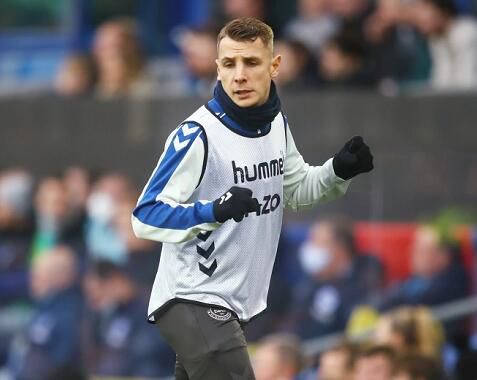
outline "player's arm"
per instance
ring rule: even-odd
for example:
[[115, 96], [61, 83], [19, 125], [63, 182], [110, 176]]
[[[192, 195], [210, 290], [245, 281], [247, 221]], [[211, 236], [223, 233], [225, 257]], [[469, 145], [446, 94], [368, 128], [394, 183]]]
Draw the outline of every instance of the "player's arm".
[[192, 123], [186, 123], [175, 130], [166, 141], [165, 149], [158, 162], [137, 203], [132, 216], [132, 226], [137, 237], [152, 240], [174, 243], [188, 241], [202, 231], [213, 231], [219, 227], [213, 212], [213, 202], [206, 200], [188, 203], [189, 199], [200, 182], [203, 173], [206, 157], [205, 148], [206, 140], [202, 128]]
[[360, 138], [354, 138], [347, 142], [340, 152], [336, 154], [333, 158], [328, 159], [322, 166], [312, 166], [306, 163], [297, 149], [292, 135], [290, 130], [287, 125], [286, 129], [287, 137], [287, 152], [285, 160], [284, 173], [284, 192], [285, 206], [289, 207], [295, 210], [303, 208], [307, 208], [319, 203], [327, 202], [341, 196], [346, 192], [352, 177], [361, 172], [372, 170], [372, 157], [368, 148]]
[[234, 186], [215, 200], [200, 200], [196, 202], [189, 202], [191, 196], [199, 184], [204, 173], [206, 160], [206, 138], [202, 128], [194, 124], [190, 123], [181, 126], [170, 135], [166, 143], [165, 150], [143, 191], [133, 212], [132, 219], [133, 229], [137, 237], [152, 240], [173, 243], [179, 243], [192, 239], [202, 231], [212, 231], [216, 229], [223, 223], [230, 219], [240, 222], [248, 212], [256, 212], [259, 206], [258, 202], [252, 195], [252, 190]]

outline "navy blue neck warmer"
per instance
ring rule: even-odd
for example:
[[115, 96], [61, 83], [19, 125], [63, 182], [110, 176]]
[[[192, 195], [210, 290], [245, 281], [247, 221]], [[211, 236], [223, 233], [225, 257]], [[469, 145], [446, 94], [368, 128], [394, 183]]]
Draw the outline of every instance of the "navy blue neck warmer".
[[214, 90], [214, 98], [220, 105], [228, 116], [240, 125], [241, 127], [252, 130], [256, 130], [264, 127], [273, 121], [276, 116], [281, 110], [281, 105], [274, 82], [271, 82], [270, 94], [268, 99], [263, 105], [252, 107], [241, 107], [235, 104], [232, 100], [226, 93], [222, 86], [221, 81], [217, 81], [217, 84]]

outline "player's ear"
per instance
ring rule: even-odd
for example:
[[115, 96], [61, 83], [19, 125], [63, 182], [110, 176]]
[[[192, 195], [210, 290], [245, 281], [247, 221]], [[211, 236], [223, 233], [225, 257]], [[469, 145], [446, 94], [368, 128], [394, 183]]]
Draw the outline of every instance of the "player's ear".
[[281, 62], [281, 55], [277, 55], [272, 59], [271, 66], [271, 77], [274, 78], [278, 75], [279, 71], [279, 67]]
[[219, 61], [220, 60], [216, 59], [215, 62], [217, 66], [217, 80], [221, 80], [220, 75]]

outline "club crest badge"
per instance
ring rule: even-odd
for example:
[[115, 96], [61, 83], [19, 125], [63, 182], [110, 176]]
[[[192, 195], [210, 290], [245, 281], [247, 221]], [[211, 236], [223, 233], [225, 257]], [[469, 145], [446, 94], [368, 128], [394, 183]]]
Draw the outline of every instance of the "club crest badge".
[[212, 318], [216, 320], [222, 321], [226, 321], [230, 319], [232, 315], [230, 311], [223, 309], [213, 308], [209, 308], [208, 313], [208, 315]]

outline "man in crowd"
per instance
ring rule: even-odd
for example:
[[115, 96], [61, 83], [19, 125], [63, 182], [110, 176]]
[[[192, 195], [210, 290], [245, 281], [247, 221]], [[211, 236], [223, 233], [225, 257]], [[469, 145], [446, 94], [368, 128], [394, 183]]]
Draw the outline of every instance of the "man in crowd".
[[164, 377], [172, 374], [174, 362], [174, 354], [161, 338], [156, 329], [144, 322], [144, 315], [146, 308], [142, 295], [125, 267], [106, 261], [98, 261], [88, 269], [85, 280], [85, 287], [89, 304], [93, 312], [90, 319], [88, 336], [90, 345], [87, 354], [87, 364], [94, 375], [110, 376]]
[[257, 380], [294, 380], [302, 368], [304, 363], [304, 357], [299, 339], [293, 335], [285, 334], [274, 334], [266, 337], [261, 340], [253, 356], [253, 364], [255, 375]]
[[13, 344], [9, 362], [9, 366], [17, 380], [31, 380], [44, 379], [53, 371], [64, 366], [76, 368], [81, 364], [80, 345], [80, 329], [83, 306], [81, 294], [77, 285], [78, 268], [75, 254], [68, 246], [59, 246], [46, 251], [34, 261], [31, 271], [31, 290], [32, 296], [36, 302], [36, 307], [31, 321], [23, 336], [17, 338], [16, 343]]
[[354, 307], [365, 302], [379, 290], [382, 283], [382, 267], [376, 259], [363, 255], [358, 255], [355, 247], [352, 226], [349, 220], [340, 218], [330, 218], [317, 223], [312, 227], [309, 238], [302, 246], [299, 251], [299, 259], [305, 274], [304, 280], [295, 288], [295, 304], [288, 319], [292, 329], [300, 336], [305, 339], [332, 333], [343, 329]]

